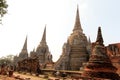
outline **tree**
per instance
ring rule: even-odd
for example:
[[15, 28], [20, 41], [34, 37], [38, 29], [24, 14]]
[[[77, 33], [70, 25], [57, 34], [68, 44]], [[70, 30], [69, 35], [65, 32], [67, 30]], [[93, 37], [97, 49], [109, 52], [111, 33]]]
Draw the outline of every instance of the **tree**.
[[5, 65], [12, 65], [13, 63], [13, 57], [15, 56], [11, 55], [9, 55], [5, 57], [1, 57], [0, 60], [0, 65], [4, 64]]
[[2, 17], [7, 13], [7, 9], [8, 5], [7, 6], [6, 0], [0, 0], [0, 24], [2, 24]]

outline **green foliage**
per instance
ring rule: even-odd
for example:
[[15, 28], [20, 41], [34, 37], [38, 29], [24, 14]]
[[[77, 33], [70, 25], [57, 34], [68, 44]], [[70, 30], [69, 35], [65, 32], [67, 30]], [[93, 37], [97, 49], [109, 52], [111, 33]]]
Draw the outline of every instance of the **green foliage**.
[[0, 21], [2, 21], [2, 17], [7, 13], [7, 9], [8, 5], [7, 6], [6, 0], [0, 0]]
[[0, 60], [0, 65], [4, 64], [7, 65], [11, 65], [13, 62], [13, 57], [15, 56], [11, 55], [9, 55], [5, 57], [1, 57]]

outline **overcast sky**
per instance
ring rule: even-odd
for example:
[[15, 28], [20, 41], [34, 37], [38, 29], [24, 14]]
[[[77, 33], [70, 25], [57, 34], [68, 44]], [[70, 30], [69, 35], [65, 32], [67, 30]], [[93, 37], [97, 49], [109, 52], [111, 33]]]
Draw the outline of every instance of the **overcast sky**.
[[63, 44], [67, 41], [67, 39], [70, 35], [74, 26], [76, 13], [77, 5], [78, 3], [79, 7], [79, 10], [81, 23], [82, 25], [83, 31], [87, 37], [90, 37], [92, 42], [96, 41], [96, 37], [98, 26], [101, 26], [104, 40], [104, 44], [107, 45], [113, 43], [119, 43], [120, 41], [119, 34], [120, 36], [120, 4], [120, 0], [7, 0], [8, 6], [9, 4], [8, 10], [8, 14], [5, 15], [3, 19], [3, 25], [0, 25], [0, 57], [5, 56], [10, 54], [14, 55], [18, 55], [23, 47], [24, 42], [27, 34], [28, 38], [28, 52], [32, 51], [34, 47], [36, 49], [40, 42], [44, 30], [45, 24], [47, 33], [46, 35], [47, 39], [47, 43], [50, 51], [53, 56], [53, 60], [55, 61], [58, 59], [62, 52], [62, 48]]

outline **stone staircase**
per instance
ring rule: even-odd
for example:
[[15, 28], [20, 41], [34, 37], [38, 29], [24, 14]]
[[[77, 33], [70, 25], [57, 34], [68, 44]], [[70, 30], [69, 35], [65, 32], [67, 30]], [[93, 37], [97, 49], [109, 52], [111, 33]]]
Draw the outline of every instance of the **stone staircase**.
[[65, 55], [61, 55], [60, 57], [55, 64], [54, 67], [55, 68], [58, 66], [63, 62], [64, 58], [63, 56]]

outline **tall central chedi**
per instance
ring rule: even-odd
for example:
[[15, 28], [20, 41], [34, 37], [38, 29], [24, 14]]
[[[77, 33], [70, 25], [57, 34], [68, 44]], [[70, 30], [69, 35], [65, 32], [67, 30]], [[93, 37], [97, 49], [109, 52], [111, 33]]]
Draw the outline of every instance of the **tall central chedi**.
[[113, 66], [107, 54], [106, 48], [105, 47], [103, 43], [104, 42], [102, 36], [101, 32], [101, 28], [99, 26], [98, 31], [98, 33], [96, 41], [94, 44], [91, 55], [90, 54], [90, 58], [84, 69], [84, 71], [82, 75], [83, 76], [85, 77], [96, 78], [108, 79], [113, 80], [120, 80], [119, 76], [116, 72], [117, 69]]
[[82, 67], [82, 64], [88, 61], [88, 55], [87, 46], [88, 42], [86, 37], [84, 33], [83, 32], [80, 21], [79, 14], [79, 10], [77, 6], [77, 9], [75, 23], [73, 30], [73, 32], [69, 37], [67, 41], [67, 43], [64, 43], [63, 48], [62, 54], [59, 59], [56, 63], [55, 65], [55, 69], [68, 70], [80, 70], [80, 67]]

